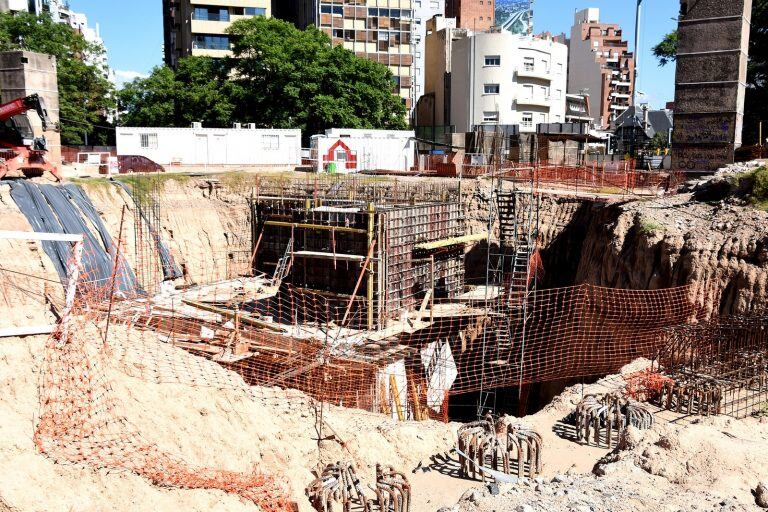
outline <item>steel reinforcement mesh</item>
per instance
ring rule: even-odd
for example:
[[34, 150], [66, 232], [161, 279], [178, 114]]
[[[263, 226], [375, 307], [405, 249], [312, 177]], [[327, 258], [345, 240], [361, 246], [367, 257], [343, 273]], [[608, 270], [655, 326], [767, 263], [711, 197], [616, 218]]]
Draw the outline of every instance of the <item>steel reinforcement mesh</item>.
[[[34, 438], [39, 449], [59, 462], [84, 463], [98, 467], [130, 470], [162, 486], [221, 489], [253, 501], [267, 511], [288, 509], [289, 503], [275, 477], [262, 473], [236, 473], [194, 466], [154, 445], [125, 415], [107, 369], [117, 364], [122, 372], [148, 382], [239, 390], [252, 396], [286, 400], [274, 388], [295, 388], [320, 401], [387, 414], [399, 419], [445, 418], [450, 395], [544, 381], [609, 373], [638, 357], [654, 357], [663, 342], [662, 329], [687, 323], [697, 315], [687, 287], [649, 291], [615, 290], [586, 285], [533, 292], [525, 309], [501, 293], [414, 301], [415, 308], [391, 313], [389, 323], [374, 331], [362, 330], [367, 310], [352, 297], [347, 304], [273, 280], [271, 276], [249, 274], [249, 250], [244, 232], [225, 253], [202, 256], [207, 246], [199, 245], [201, 268], [195, 269], [197, 286], [168, 287], [132, 297], [114, 291], [123, 289], [124, 267], [131, 263], [120, 254], [110, 277], [89, 274], [81, 263], [93, 257], [86, 254], [70, 261], [70, 273], [76, 268], [81, 275], [63, 280], [77, 287], [77, 299], [72, 310], [59, 303], [64, 319], [47, 346], [40, 391], [41, 411]], [[246, 383], [225, 371], [212, 371], [210, 361], [240, 374]], [[134, 258], [134, 266], [149, 265], [152, 251]], [[151, 237], [133, 237], [136, 244], [157, 245]], [[115, 241], [129, 256], [131, 247]], [[161, 280], [158, 264], [151, 267]]]

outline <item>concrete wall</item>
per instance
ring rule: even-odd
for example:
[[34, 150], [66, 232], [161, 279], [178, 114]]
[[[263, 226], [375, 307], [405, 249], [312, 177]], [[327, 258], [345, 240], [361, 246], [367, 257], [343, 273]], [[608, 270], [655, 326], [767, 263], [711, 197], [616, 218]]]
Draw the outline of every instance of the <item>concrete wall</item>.
[[[486, 124], [520, 125], [521, 132], [534, 132], [538, 123], [564, 122], [567, 69], [567, 46], [553, 41], [515, 35], [508, 32], [478, 33], [453, 42], [451, 85], [451, 124], [455, 126], [457, 131], [471, 131], [474, 125]], [[500, 66], [485, 66], [486, 57], [500, 56]], [[499, 84], [499, 94], [485, 93], [485, 85]], [[490, 113], [498, 113], [498, 122], [486, 121]], [[532, 59], [534, 70], [528, 70], [525, 66], [526, 59]], [[526, 116], [530, 116], [531, 122], [527, 126], [523, 121]]]
[[298, 166], [301, 162], [301, 130], [278, 130], [194, 128], [150, 128], [118, 127], [117, 132], [117, 154], [143, 156], [161, 165], [167, 166], [178, 165], [212, 166], [227, 165], [262, 166]]
[[710, 172], [733, 162], [735, 150], [740, 146], [744, 108], [752, 0], [699, 0], [681, 2], [681, 14], [678, 28], [679, 38], [677, 61], [675, 105], [675, 128], [673, 133], [672, 160], [675, 169], [693, 172]]
[[[45, 103], [52, 123], [57, 124], [59, 120], [59, 99], [56, 61], [55, 57], [43, 54], [25, 51], [0, 52], [0, 97], [3, 103], [27, 96], [34, 93], [39, 94]], [[28, 115], [33, 127], [36, 136], [44, 135], [48, 142], [48, 153], [47, 157], [52, 164], [57, 167], [61, 167], [61, 140], [60, 133], [55, 129], [49, 129], [43, 133], [41, 122], [37, 115], [30, 112]]]

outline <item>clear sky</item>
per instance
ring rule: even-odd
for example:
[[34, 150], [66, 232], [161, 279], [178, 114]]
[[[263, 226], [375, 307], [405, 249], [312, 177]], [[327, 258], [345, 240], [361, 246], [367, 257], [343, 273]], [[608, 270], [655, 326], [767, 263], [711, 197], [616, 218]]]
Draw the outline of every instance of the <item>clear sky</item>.
[[[148, 73], [153, 67], [162, 64], [162, 13], [160, 0], [131, 0], [127, 2], [116, 0], [71, 0], [72, 9], [87, 14], [90, 24], [98, 23], [109, 54], [110, 65], [115, 69], [119, 80], [128, 80]], [[667, 101], [672, 101], [674, 94], [674, 65], [659, 68], [650, 50], [666, 33], [674, 29], [679, 3], [675, 0], [644, 0], [641, 30], [640, 72], [638, 76], [638, 90], [647, 94], [640, 100], [649, 102], [655, 108], [663, 107]], [[536, 32], [550, 31], [555, 34], [562, 32], [569, 34], [575, 11], [587, 7], [598, 7], [601, 11], [601, 21], [621, 24], [632, 48], [634, 37], [635, 0], [534, 0], [534, 23]]]

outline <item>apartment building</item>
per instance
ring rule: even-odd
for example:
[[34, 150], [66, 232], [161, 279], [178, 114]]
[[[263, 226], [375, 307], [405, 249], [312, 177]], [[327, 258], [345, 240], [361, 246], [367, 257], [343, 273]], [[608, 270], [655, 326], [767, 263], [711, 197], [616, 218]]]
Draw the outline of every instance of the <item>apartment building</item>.
[[[104, 47], [104, 43], [101, 37], [98, 23], [90, 27], [86, 14], [72, 11], [68, 0], [0, 0], [0, 12], [28, 12], [36, 15], [49, 14], [53, 21], [68, 25], [81, 34], [87, 42]], [[101, 66], [104, 71], [105, 78], [114, 81], [114, 72], [108, 66], [108, 61], [106, 54], [97, 56], [87, 55], [84, 60], [89, 64]]]
[[566, 46], [553, 40], [499, 31], [470, 34], [466, 37], [454, 40], [451, 55], [449, 124], [454, 126], [457, 132], [471, 131], [475, 125], [519, 125], [521, 133], [535, 132], [538, 124], [565, 122], [568, 51]]
[[[416, 10], [430, 9], [429, 0], [288, 0], [275, 11], [278, 16], [293, 22], [302, 30], [310, 25], [315, 25], [331, 37], [333, 44], [340, 45], [359, 56], [388, 66], [395, 78], [395, 90], [409, 110], [415, 105], [415, 90], [414, 83], [415, 69], [416, 35], [420, 32], [415, 29]], [[427, 22], [421, 18], [421, 23]]]
[[226, 57], [230, 54], [230, 40], [225, 30], [236, 20], [257, 16], [271, 16], [271, 0], [162, 0], [164, 35], [164, 58], [167, 65], [175, 68], [179, 59], [188, 56]]
[[425, 71], [426, 39], [428, 31], [427, 27], [430, 20], [436, 16], [443, 17], [445, 12], [445, 0], [413, 0], [413, 59], [413, 93], [414, 105], [422, 95], [425, 89]]
[[491, 29], [495, 24], [495, 5], [497, 0], [446, 0], [445, 11], [446, 18], [455, 18], [456, 22], [457, 28], [467, 29], [475, 31], [483, 31]]
[[632, 103], [635, 67], [634, 54], [629, 51], [628, 42], [623, 39], [623, 31], [618, 24], [600, 23], [600, 13], [598, 8], [588, 8], [576, 13], [569, 44], [569, 63], [568, 92], [572, 94], [590, 94], [590, 115], [598, 127], [608, 129], [620, 114], [626, 110]]

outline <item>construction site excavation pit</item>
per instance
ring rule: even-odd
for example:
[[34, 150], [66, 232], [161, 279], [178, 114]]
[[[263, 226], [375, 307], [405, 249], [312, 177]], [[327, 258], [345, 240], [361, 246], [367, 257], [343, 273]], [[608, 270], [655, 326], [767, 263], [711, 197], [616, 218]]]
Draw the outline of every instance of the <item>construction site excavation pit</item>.
[[[765, 214], [748, 210], [724, 211], [682, 195], [644, 201], [535, 192], [514, 181], [289, 177], [133, 177], [122, 184], [85, 182], [50, 188], [30, 183], [0, 186], [1, 206], [17, 232], [86, 232], [82, 246], [70, 241], [2, 242], [5, 299], [29, 305], [34, 318], [14, 317], [13, 328], [65, 318], [53, 338], [15, 339], [0, 350], [0, 364], [26, 368], [28, 385], [8, 384], [21, 399], [8, 412], [23, 418], [43, 400], [33, 439], [2, 449], [13, 458], [34, 456], [44, 468], [73, 462], [78, 471], [127, 470], [136, 486], [173, 488], [164, 499], [184, 507], [193, 494], [234, 509], [294, 502], [309, 512], [317, 480], [358, 478], [374, 504], [376, 487], [417, 510], [492, 510], [496, 494], [486, 484], [494, 480], [513, 507], [534, 502], [520, 482], [528, 481], [549, 498], [578, 481], [577, 497], [596, 486], [624, 498], [624, 487], [649, 510], [642, 486], [672, 492], [688, 478], [694, 490], [677, 493], [680, 504], [697, 492], [707, 504], [729, 499], [746, 506], [763, 462], [712, 494], [702, 472], [661, 461], [674, 449], [698, 457], [688, 432], [715, 436], [722, 446], [731, 446], [731, 435], [768, 439], [768, 431], [751, 415], [765, 404], [766, 384], [757, 355], [766, 350], [761, 315], [744, 316], [765, 304], [761, 242], [737, 244], [742, 228], [703, 237], [702, 217], [719, 224], [728, 215], [741, 217], [758, 234], [765, 230]], [[500, 432], [524, 448], [513, 454], [505, 443], [496, 467], [489, 455], [471, 472], [477, 453], [463, 452], [458, 431], [477, 420], [487, 420], [470, 434], [491, 441]], [[580, 438], [572, 418], [588, 418], [591, 394], [617, 411], [608, 430], [604, 421]], [[0, 499], [14, 507], [34, 502], [18, 486], [0, 478]], [[747, 369], [716, 390], [711, 379], [689, 380], [690, 374], [715, 375], [718, 368]], [[597, 510], [621, 510], [593, 497], [580, 499]], [[633, 409], [639, 403], [654, 415], [652, 425]], [[590, 476], [597, 463], [614, 476]], [[144, 505], [156, 507], [160, 498], [148, 491]], [[711, 318], [715, 312], [741, 315], [731, 320]], [[695, 364], [679, 355], [698, 353]], [[178, 406], [163, 403], [167, 394]]]

